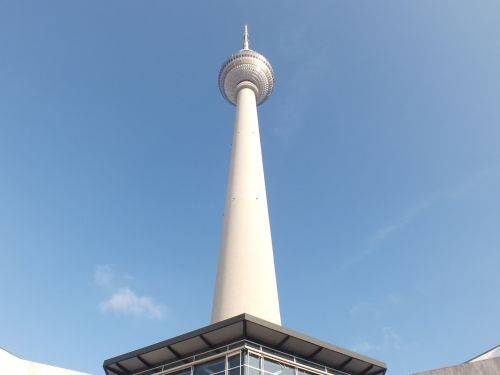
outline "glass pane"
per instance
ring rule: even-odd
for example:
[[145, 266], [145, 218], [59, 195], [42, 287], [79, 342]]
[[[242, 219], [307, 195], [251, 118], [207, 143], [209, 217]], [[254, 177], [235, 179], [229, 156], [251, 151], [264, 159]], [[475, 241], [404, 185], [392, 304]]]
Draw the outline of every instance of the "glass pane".
[[260, 375], [260, 371], [261, 370], [250, 367], [245, 366], [245, 374], [248, 375]]
[[295, 375], [295, 369], [278, 362], [265, 358], [264, 359], [264, 370], [269, 373], [276, 375]]
[[173, 375], [190, 375], [191, 373], [191, 369], [190, 367], [173, 373], [171, 374]]
[[241, 375], [240, 372], [240, 367], [238, 367], [228, 370], [228, 375]]
[[279, 363], [266, 358], [264, 358], [264, 370], [267, 372], [274, 373], [278, 373], [281, 369], [281, 364]]
[[251, 367], [260, 368], [260, 357], [256, 355], [252, 354], [249, 354], [248, 357], [248, 363]]
[[233, 356], [232, 356], [228, 358], [228, 369], [240, 366], [240, 355], [238, 354]]
[[225, 358], [223, 357], [221, 358], [215, 359], [215, 360], [203, 363], [194, 367], [194, 375], [209, 375], [217, 373], [222, 372], [225, 370]]

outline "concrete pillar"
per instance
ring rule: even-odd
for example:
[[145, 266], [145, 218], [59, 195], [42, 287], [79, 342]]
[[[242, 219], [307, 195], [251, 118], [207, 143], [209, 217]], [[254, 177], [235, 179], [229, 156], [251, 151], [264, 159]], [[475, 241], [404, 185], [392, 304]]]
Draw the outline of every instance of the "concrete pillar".
[[250, 82], [241, 84], [237, 96], [235, 125], [224, 218], [224, 223], [212, 315], [212, 324], [243, 313], [250, 314], [276, 324], [281, 324], [278, 294], [274, 264], [272, 242], [267, 203], [258, 120], [256, 98]]

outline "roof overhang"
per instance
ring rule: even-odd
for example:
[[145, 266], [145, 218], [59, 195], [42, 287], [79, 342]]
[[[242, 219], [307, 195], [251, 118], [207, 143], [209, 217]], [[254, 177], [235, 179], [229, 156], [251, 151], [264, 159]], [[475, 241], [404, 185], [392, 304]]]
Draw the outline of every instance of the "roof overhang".
[[313, 338], [284, 327], [277, 325], [247, 314], [242, 314], [234, 317], [170, 339], [112, 358], [105, 360], [103, 366], [107, 375], [124, 375], [146, 370], [214, 349], [236, 341], [247, 340], [335, 369], [355, 375], [380, 375], [385, 374], [387, 366], [382, 362]]

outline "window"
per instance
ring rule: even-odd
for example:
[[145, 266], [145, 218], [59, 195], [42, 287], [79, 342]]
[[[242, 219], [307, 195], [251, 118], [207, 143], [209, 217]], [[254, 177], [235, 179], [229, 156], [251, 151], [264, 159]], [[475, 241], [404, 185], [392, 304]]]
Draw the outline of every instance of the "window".
[[273, 375], [295, 375], [295, 370], [294, 368], [275, 361], [270, 359], [264, 358], [264, 371]]
[[247, 364], [252, 367], [258, 369], [260, 369], [260, 356], [254, 355], [256, 354], [249, 353], [247, 356]]
[[239, 353], [236, 355], [228, 357], [228, 375], [241, 375], [240, 366], [240, 355]]
[[261, 375], [260, 372], [260, 356], [251, 353], [247, 353], [245, 356], [245, 375]]
[[191, 375], [191, 367], [188, 368], [174, 372], [174, 373], [171, 374], [174, 375]]
[[203, 363], [194, 367], [194, 375], [210, 375], [214, 374], [223, 373], [225, 370], [225, 358], [223, 357], [207, 362]]
[[236, 355], [228, 357], [228, 369], [234, 368], [235, 367], [239, 367], [240, 365], [240, 355], [239, 353]]

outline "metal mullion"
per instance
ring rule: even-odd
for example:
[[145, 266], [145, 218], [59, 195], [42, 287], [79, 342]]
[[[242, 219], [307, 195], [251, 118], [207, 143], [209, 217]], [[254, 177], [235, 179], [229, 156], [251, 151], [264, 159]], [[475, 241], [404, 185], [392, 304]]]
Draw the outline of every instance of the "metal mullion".
[[[222, 357], [223, 355], [227, 355], [235, 352], [239, 350], [241, 350], [241, 346], [240, 348], [235, 348], [230, 351], [231, 352], [223, 353], [217, 353], [212, 356], [206, 357], [198, 361], [194, 361], [189, 364], [192, 368], [191, 375], [195, 375], [194, 374], [193, 370], [195, 365], [198, 365], [209, 361], [215, 359]], [[158, 375], [161, 375], [173, 372], [179, 371], [183, 369], [188, 367], [188, 365], [183, 366], [182, 365], [178, 367], [171, 368], [160, 374]]]
[[[326, 375], [328, 374], [324, 371], [323, 371], [313, 368], [301, 363], [297, 363], [292, 361], [289, 359], [280, 357], [274, 354], [270, 353], [263, 352], [251, 347], [247, 347], [251, 353], [253, 348], [253, 353], [260, 356], [261, 360], [265, 357], [284, 363], [291, 366], [292, 367], [302, 368], [309, 372], [311, 372], [315, 374], [321, 374]], [[261, 365], [263, 371], [263, 366], [261, 363]], [[265, 375], [263, 374], [261, 373], [261, 375]]]
[[[229, 375], [229, 365], [228, 360], [231, 355], [240, 352], [240, 375], [248, 375], [248, 368], [259, 370], [259, 375], [266, 375], [264, 372], [264, 358], [272, 359], [292, 367], [295, 371], [295, 375], [299, 375], [297, 371], [303, 370], [311, 373], [315, 375], [332, 375], [332, 371], [336, 374], [343, 375], [347, 375], [344, 371], [327, 367], [324, 368], [328, 371], [320, 370], [314, 367], [310, 367], [305, 362], [309, 362], [315, 366], [314, 362], [306, 359], [285, 353], [282, 354], [293, 358], [292, 359], [279, 357], [280, 350], [269, 348], [279, 354], [267, 353], [262, 349], [267, 347], [247, 339], [242, 339], [230, 345], [233, 345], [241, 343], [241, 345], [223, 353], [215, 353], [199, 360], [195, 360], [195, 355], [187, 358], [175, 361], [169, 364], [170, 366], [178, 362], [183, 362], [183, 364], [176, 367], [165, 369], [165, 365], [159, 365], [158, 368], [161, 368], [157, 374], [164, 375], [190, 367], [190, 375], [194, 375], [194, 366], [219, 358], [223, 355], [226, 357], [224, 375]], [[248, 356], [250, 353], [259, 356], [260, 370], [254, 367], [244, 363], [245, 356]], [[224, 348], [228, 349], [228, 345], [211, 349], [197, 355], [198, 356]], [[184, 362], [190, 359], [194, 360], [190, 364]], [[251, 346], [255, 344], [258, 348]]]

